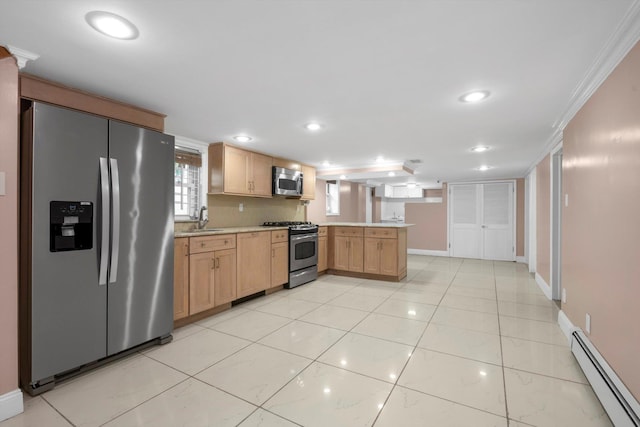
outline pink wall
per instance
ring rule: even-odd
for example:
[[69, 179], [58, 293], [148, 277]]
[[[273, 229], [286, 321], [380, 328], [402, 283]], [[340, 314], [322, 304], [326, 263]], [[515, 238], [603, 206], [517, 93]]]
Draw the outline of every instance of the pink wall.
[[640, 401], [640, 371], [638, 361], [640, 350], [640, 316], [638, 309], [640, 298], [640, 98], [640, 44], [637, 44], [565, 128], [563, 142], [563, 190], [569, 197], [569, 205], [562, 210], [562, 281], [567, 293], [567, 301], [562, 308], [574, 325], [585, 329], [585, 314], [590, 313], [592, 321], [590, 339], [636, 398]]
[[405, 203], [405, 223], [415, 225], [407, 229], [407, 247], [413, 249], [443, 251], [447, 251], [447, 197], [446, 184], [443, 184], [442, 203]]
[[18, 92], [18, 70], [15, 60], [0, 46], [0, 172], [6, 173], [6, 195], [0, 197], [0, 267], [0, 396], [18, 388], [18, 340], [17, 336], [18, 280], [18, 119], [19, 115]]
[[548, 155], [536, 166], [536, 266], [536, 272], [543, 278], [546, 283], [550, 285], [550, 155]]
[[366, 187], [362, 186], [357, 183], [342, 180], [340, 183], [340, 215], [334, 216], [326, 216], [326, 180], [316, 179], [316, 189], [315, 200], [312, 200], [307, 207], [306, 216], [307, 220], [315, 223], [336, 222], [364, 222], [366, 213], [365, 208], [365, 195]]

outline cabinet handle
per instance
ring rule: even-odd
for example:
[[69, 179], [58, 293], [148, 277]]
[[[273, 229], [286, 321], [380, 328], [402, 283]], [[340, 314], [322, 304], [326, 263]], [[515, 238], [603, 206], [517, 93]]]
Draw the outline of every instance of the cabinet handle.
[[228, 244], [228, 240], [225, 239], [224, 242], [225, 246], [226, 245]]
[[219, 258], [216, 258], [215, 261], [215, 268], [217, 269], [221, 268], [220, 267], [219, 263], [220, 264]]
[[189, 254], [189, 250], [188, 245], [186, 242], [184, 245], [185, 256], [188, 256]]
[[272, 258], [275, 258], [275, 249], [272, 249]]
[[205, 245], [205, 242], [201, 242], [200, 245], [202, 248], [205, 247], [206, 243]]
[[212, 258], [211, 261], [211, 268], [209, 269], [214, 270], [215, 268], [215, 259]]

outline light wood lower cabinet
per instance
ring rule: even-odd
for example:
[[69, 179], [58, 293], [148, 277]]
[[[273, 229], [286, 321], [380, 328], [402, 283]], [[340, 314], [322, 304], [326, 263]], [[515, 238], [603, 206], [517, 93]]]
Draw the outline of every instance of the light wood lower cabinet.
[[278, 243], [271, 244], [271, 287], [280, 286], [288, 282], [289, 278], [288, 263], [289, 253], [288, 242], [282, 242]]
[[174, 241], [174, 319], [176, 320], [189, 316], [189, 238], [176, 238]]
[[389, 275], [397, 275], [398, 271], [398, 243], [397, 239], [389, 239], [365, 238], [364, 249], [364, 272], [367, 273]]
[[327, 270], [328, 266], [328, 245], [327, 247], [328, 240], [327, 236], [320, 236], [318, 239], [318, 262], [317, 264], [318, 272], [322, 272]]
[[196, 237], [191, 238], [189, 246], [189, 307], [188, 314], [192, 315], [232, 301], [236, 299], [236, 234], [216, 235]]
[[271, 287], [271, 259], [270, 255], [271, 243], [271, 232], [270, 231], [258, 232], [242, 233], [237, 235], [237, 298], [241, 298], [267, 289]]
[[356, 237], [338, 236], [336, 235], [334, 239], [334, 267], [336, 270], [340, 270], [356, 272], [363, 272], [363, 246], [364, 242], [362, 237]]

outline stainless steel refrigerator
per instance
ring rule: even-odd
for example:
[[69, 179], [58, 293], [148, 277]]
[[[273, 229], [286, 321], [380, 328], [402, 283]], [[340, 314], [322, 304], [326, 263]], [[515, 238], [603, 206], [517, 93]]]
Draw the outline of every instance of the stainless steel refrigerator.
[[169, 341], [173, 326], [173, 199], [174, 137], [165, 134], [97, 116], [34, 101], [23, 113], [21, 163], [22, 167], [21, 234], [20, 342], [21, 384], [28, 393], [37, 394], [53, 387], [58, 380], [100, 361], [152, 340]]

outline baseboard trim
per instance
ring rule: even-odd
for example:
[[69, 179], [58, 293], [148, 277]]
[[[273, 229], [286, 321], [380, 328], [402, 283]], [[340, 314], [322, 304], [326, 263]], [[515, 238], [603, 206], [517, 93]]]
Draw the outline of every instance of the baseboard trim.
[[562, 332], [567, 340], [569, 344], [571, 344], [573, 332], [578, 329], [573, 324], [571, 321], [561, 309], [558, 315], [558, 323]]
[[520, 263], [527, 264], [527, 261], [525, 257], [523, 256], [516, 256], [516, 262]]
[[420, 255], [437, 256], [448, 257], [450, 252], [446, 251], [430, 250], [414, 249], [407, 249], [407, 253], [413, 255]]
[[546, 297], [550, 300], [552, 300], [552, 297], [551, 288], [541, 276], [536, 272], [535, 275], [535, 280], [538, 285]]
[[23, 412], [24, 411], [23, 402], [23, 395], [21, 389], [17, 389], [4, 394], [0, 396], [0, 423], [4, 420], [8, 419]]

